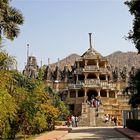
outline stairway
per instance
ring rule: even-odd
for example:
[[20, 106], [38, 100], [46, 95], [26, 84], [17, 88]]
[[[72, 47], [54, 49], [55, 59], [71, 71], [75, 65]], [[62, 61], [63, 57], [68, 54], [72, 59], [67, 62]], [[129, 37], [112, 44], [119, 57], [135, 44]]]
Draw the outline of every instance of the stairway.
[[77, 125], [82, 126], [96, 126], [95, 116], [96, 114], [96, 109], [92, 107], [90, 107], [87, 103], [83, 103], [82, 106], [82, 110], [81, 115], [79, 119], [79, 124]]
[[82, 106], [82, 110], [80, 118], [79, 116], [79, 121], [78, 126], [90, 126], [88, 127], [93, 126], [91, 127], [97, 126], [95, 127], [102, 126], [106, 127], [109, 126], [114, 126], [114, 123], [109, 121], [106, 123], [105, 124], [104, 117], [104, 110], [103, 106], [99, 106], [98, 109], [91, 107], [87, 103], [83, 103]]

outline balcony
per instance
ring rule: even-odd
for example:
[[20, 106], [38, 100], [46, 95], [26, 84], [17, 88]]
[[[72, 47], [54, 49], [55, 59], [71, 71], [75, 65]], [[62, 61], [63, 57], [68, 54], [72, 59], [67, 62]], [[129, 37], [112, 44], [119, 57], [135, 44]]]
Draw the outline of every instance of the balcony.
[[86, 66], [83, 68], [77, 68], [75, 72], [76, 73], [89, 72], [99, 72], [99, 71], [103, 73], [105, 73], [109, 72], [107, 68], [103, 68], [103, 67], [100, 68], [95, 65], [89, 65], [91, 66]]
[[93, 71], [91, 72], [95, 71], [98, 71], [100, 69], [95, 65], [91, 65], [93, 66], [85, 66], [84, 71], [88, 72]]
[[105, 80], [103, 81], [104, 80], [94, 79], [86, 79], [85, 82], [82, 80], [80, 82], [80, 80], [75, 83], [77, 84], [69, 84], [68, 87], [70, 89], [79, 89], [83, 87], [96, 87], [94, 88], [98, 87], [102, 87], [104, 89], [110, 89], [114, 90], [116, 88], [116, 84], [112, 83], [107, 83], [109, 82]]
[[106, 68], [99, 68], [100, 72], [105, 73], [109, 72], [108, 71], [108, 69]]
[[109, 89], [107, 88], [111, 89], [115, 89], [116, 88], [116, 84], [112, 83], [107, 83], [109, 82], [105, 80], [103, 81], [104, 80], [94, 79], [86, 79], [84, 85], [87, 87], [101, 87], [105, 89]]
[[75, 84], [68, 84], [68, 88], [71, 89], [81, 89], [79, 88], [83, 87], [83, 82], [79, 82]]

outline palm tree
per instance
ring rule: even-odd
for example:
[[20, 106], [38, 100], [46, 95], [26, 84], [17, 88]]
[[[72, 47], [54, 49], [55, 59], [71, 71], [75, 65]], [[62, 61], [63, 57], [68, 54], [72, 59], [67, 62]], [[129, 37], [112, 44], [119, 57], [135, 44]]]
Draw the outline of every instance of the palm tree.
[[19, 25], [22, 25], [24, 21], [24, 19], [22, 13], [18, 10], [17, 9], [10, 6], [10, 2], [9, 1], [11, 0], [0, 0], [0, 44], [1, 42], [3, 37], [7, 37], [5, 38], [12, 40], [16, 37], [18, 36], [20, 29], [19, 30]]
[[0, 50], [0, 70], [5, 70], [14, 69], [16, 67], [17, 61], [16, 61], [15, 57], [8, 55], [9, 54], [4, 51]]

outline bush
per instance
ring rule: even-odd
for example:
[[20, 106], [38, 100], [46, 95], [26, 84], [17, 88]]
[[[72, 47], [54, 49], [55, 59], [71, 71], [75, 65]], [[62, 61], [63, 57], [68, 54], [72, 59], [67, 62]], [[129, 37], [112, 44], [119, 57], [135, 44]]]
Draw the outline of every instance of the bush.
[[128, 119], [127, 118], [126, 123], [127, 128], [140, 132], [140, 120], [132, 119]]
[[62, 126], [63, 125], [63, 121], [55, 121], [55, 126]]

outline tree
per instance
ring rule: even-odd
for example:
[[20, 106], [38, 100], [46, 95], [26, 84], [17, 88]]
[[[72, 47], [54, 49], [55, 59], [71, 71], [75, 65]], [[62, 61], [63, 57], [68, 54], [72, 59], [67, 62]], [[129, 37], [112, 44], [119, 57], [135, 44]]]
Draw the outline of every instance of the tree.
[[132, 74], [130, 74], [130, 77], [128, 83], [128, 87], [126, 87], [125, 92], [129, 93], [128, 92], [131, 94], [130, 98], [129, 103], [132, 107], [133, 108], [137, 108], [138, 106], [139, 104], [140, 106], [140, 69], [138, 69]]
[[131, 1], [126, 1], [125, 3], [129, 8], [129, 10], [131, 14], [132, 15], [134, 16], [133, 25], [133, 30], [130, 30], [128, 37], [128, 39], [131, 39], [135, 45], [136, 49], [137, 48], [139, 54], [140, 52], [140, 0], [129, 0]]
[[13, 69], [15, 67], [17, 63], [15, 57], [11, 56], [7, 53], [4, 51], [0, 50], [0, 70], [6, 70]]
[[8, 39], [12, 40], [16, 37], [18, 36], [20, 29], [19, 30], [19, 25], [22, 25], [24, 21], [24, 19], [22, 13], [17, 9], [11, 6], [10, 5], [10, 0], [0, 0], [0, 44], [2, 40], [3, 35], [4, 36]]

